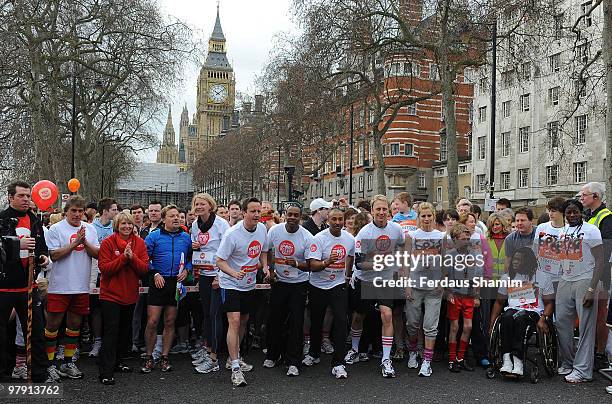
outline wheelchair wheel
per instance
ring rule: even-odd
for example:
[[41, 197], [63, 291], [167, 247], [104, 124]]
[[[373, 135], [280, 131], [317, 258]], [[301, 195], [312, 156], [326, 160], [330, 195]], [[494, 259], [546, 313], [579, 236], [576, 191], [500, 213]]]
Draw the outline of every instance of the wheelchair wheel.
[[[502, 348], [501, 343], [500, 328], [501, 326], [500, 317], [497, 317], [493, 325], [490, 338], [490, 351], [489, 353], [491, 361], [491, 366], [487, 371], [487, 377], [492, 378], [494, 377], [496, 371], [501, 367], [502, 357], [501, 352]], [[489, 370], [493, 373], [493, 376], [489, 376]]]
[[558, 357], [558, 342], [556, 329], [551, 320], [548, 321], [549, 333], [543, 333], [538, 330], [538, 346], [543, 366], [546, 372], [549, 377], [554, 375], [557, 373], [558, 363], [557, 359]]

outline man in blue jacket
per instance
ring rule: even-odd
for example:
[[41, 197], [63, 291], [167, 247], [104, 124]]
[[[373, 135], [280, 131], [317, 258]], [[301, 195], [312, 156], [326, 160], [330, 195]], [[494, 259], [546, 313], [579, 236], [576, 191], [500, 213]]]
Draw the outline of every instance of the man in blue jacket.
[[179, 209], [174, 205], [168, 205], [161, 212], [163, 226], [157, 231], [152, 232], [146, 237], [145, 242], [150, 260], [149, 272], [148, 319], [145, 333], [146, 349], [146, 359], [141, 369], [141, 373], [149, 373], [154, 369], [155, 365], [152, 354], [156, 340], [156, 332], [159, 319], [164, 309], [164, 316], [163, 345], [161, 363], [161, 369], [164, 373], [173, 369], [167, 358], [175, 335], [175, 321], [177, 313], [176, 286], [178, 282], [183, 282], [187, 277], [192, 267], [191, 262], [192, 248], [191, 237], [180, 228]]

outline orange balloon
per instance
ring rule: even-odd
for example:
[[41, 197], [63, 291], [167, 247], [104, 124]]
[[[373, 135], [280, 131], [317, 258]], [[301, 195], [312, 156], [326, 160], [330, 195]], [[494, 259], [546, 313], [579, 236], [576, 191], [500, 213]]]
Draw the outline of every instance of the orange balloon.
[[72, 192], [77, 192], [80, 188], [81, 185], [79, 180], [75, 178], [73, 178], [68, 181], [68, 189]]

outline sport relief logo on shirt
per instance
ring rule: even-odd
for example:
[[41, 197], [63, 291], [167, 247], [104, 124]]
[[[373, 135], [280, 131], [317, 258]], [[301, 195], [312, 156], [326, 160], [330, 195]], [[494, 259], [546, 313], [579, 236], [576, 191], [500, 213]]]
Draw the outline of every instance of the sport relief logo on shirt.
[[281, 255], [287, 257], [293, 256], [295, 253], [295, 247], [294, 245], [291, 241], [287, 240], [283, 240], [279, 245], [278, 249]]
[[316, 252], [317, 250], [317, 245], [313, 243], [312, 245], [311, 243], [310, 250], [312, 252]]
[[256, 258], [260, 255], [262, 248], [261, 244], [258, 240], [254, 240], [249, 244], [247, 252], [248, 257], [252, 258]]
[[386, 235], [380, 235], [376, 240], [375, 245], [376, 243], [376, 250], [381, 253], [389, 251], [391, 246], [391, 239]]
[[538, 253], [539, 257], [558, 261], [562, 259], [560, 242], [557, 236], [541, 232], [538, 236]]
[[198, 243], [202, 246], [208, 245], [207, 244], [210, 239], [210, 235], [209, 232], [202, 233], [200, 232], [197, 237], [198, 241]]
[[[84, 244], [82, 243], [75, 248], [76, 251], [83, 251], [84, 249]], [[77, 233], [76, 233], [72, 235], [71, 234], [70, 241], [68, 242], [73, 243], [75, 239], [76, 241], [77, 235]]]
[[[328, 268], [335, 269], [343, 269], [345, 268], [345, 264], [346, 263], [342, 262], [346, 256], [346, 250], [344, 246], [340, 244], [336, 244], [338, 245], [333, 246], [331, 250], [331, 254], [329, 255], [336, 253], [338, 258], [335, 262], [331, 264]], [[329, 278], [333, 280], [336, 277], [332, 278]]]

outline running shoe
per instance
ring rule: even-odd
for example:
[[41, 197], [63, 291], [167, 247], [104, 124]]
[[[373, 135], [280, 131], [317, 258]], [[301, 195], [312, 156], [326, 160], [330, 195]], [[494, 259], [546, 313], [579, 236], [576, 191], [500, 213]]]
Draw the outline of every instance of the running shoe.
[[299, 370], [296, 366], [292, 365], [288, 368], [286, 375], [292, 377], [299, 376]]
[[55, 365], [52, 365], [47, 368], [48, 375], [56, 382], [60, 382], [61, 381], [61, 377], [59, 374]]
[[63, 363], [60, 367], [58, 371], [58, 374], [63, 377], [68, 378], [75, 379], [79, 379], [83, 377], [83, 374], [74, 363], [70, 362], [71, 363]]
[[265, 359], [263, 363], [263, 367], [266, 368], [273, 368], [276, 364], [276, 362], [272, 360], [268, 359]]
[[303, 356], [308, 355], [310, 348], [310, 341], [305, 341], [303, 347]]
[[338, 365], [333, 368], [331, 373], [337, 379], [346, 379], [348, 376], [344, 365]]
[[201, 364], [195, 368], [195, 371], [199, 373], [206, 374], [213, 372], [216, 372], [220, 370], [220, 368], [219, 364], [217, 360], [213, 361], [209, 358], [206, 360]]
[[26, 364], [21, 366], [15, 366], [12, 372], [11, 379], [16, 379], [27, 380], [27, 368]]
[[188, 347], [186, 343], [179, 343], [172, 348], [169, 353], [172, 354], [185, 354], [189, 352], [189, 351]]
[[359, 361], [362, 362], [366, 362], [370, 360], [369, 355], [366, 353], [359, 353]]
[[60, 361], [63, 361], [64, 357], [64, 345], [58, 345], [56, 353], [55, 358]]
[[567, 368], [563, 366], [562, 366], [557, 369], [557, 374], [562, 376], [569, 375], [574, 370], [571, 368]]
[[98, 339], [96, 339], [89, 353], [89, 357], [98, 357], [102, 346], [102, 341]]
[[425, 360], [422, 363], [420, 370], [418, 375], [424, 377], [429, 377], [432, 375], [432, 371], [431, 366], [429, 361]]
[[449, 362], [448, 368], [449, 370], [450, 371], [454, 373], [460, 373], [461, 370], [457, 361], [455, 360], [456, 361]]
[[153, 358], [154, 357], [149, 357], [144, 361], [143, 365], [140, 370], [141, 370], [141, 373], [150, 373], [155, 367], [155, 362]]
[[580, 373], [574, 370], [564, 378], [566, 382], [574, 384], [577, 384], [587, 382], [591, 382], [592, 380], [593, 379], [588, 379], [580, 375]]
[[246, 386], [247, 384], [242, 371], [239, 369], [234, 369], [233, 371], [232, 369], [231, 381], [234, 387], [239, 387]]
[[352, 349], [350, 349], [346, 355], [344, 359], [345, 363], [351, 365], [360, 361], [360, 357], [359, 353]]
[[[252, 370], [253, 368], [253, 366], [244, 362], [242, 358], [239, 358], [240, 362], [240, 370], [243, 372], [248, 372]], [[230, 370], [232, 369], [231, 358], [228, 357], [227, 361], [226, 362], [226, 369]]]
[[327, 339], [323, 339], [321, 347], [321, 352], [327, 354], [333, 354], [334, 352], [334, 348], [330, 340], [326, 338]]
[[386, 359], [382, 361], [381, 366], [382, 376], [386, 378], [395, 378], [395, 373], [394, 369], [392, 365], [392, 361], [390, 359]]
[[306, 355], [304, 359], [302, 360], [302, 364], [309, 367], [314, 365], [320, 363], [320, 358], [315, 358], [310, 355]]
[[162, 372], [168, 372], [173, 370], [173, 367], [169, 361], [169, 358], [166, 356], [162, 356], [161, 361], [160, 367]]
[[[475, 370], [474, 367], [470, 366], [466, 361], [467, 360], [462, 360], [458, 361], [459, 368], [462, 370], [471, 372]], [[515, 366], [516, 368], [516, 364], [515, 362]]]
[[408, 368], [414, 369], [418, 368], [418, 364], [417, 353], [416, 351], [410, 351], [409, 353], [409, 357], [408, 362], [407, 364]]

